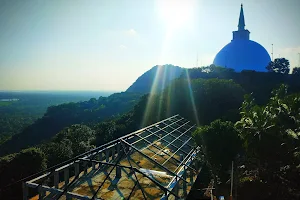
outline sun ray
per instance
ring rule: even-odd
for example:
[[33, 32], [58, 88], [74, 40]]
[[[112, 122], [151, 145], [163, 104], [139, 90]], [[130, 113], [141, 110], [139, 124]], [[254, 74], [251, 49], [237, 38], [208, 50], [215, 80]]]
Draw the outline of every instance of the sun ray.
[[[163, 91], [161, 91], [160, 94], [161, 95], [159, 101], [158, 109], [158, 113], [159, 121], [162, 116], [161, 115], [163, 108], [163, 102], [162, 102], [164, 97], [163, 93], [164, 91]], [[166, 86], [166, 76], [168, 71], [168, 67], [166, 66], [164, 66], [162, 77], [162, 87], [160, 87], [164, 89], [163, 90], [164, 90], [165, 86]], [[165, 117], [164, 115], [163, 117]]]
[[197, 112], [197, 110], [194, 97], [192, 87], [191, 85], [191, 81], [189, 76], [188, 69], [185, 69], [186, 78], [188, 83], [188, 87], [190, 100], [191, 102], [194, 115], [196, 123], [197, 123], [198, 126], [199, 124], [199, 120]]
[[147, 123], [149, 118], [154, 111], [155, 113], [154, 107], [155, 109], [155, 98], [157, 97], [158, 87], [159, 78], [161, 77], [161, 71], [162, 67], [161, 66], [157, 66], [156, 74], [155, 75], [151, 88], [146, 105], [146, 108], [143, 117], [141, 127], [144, 127]]

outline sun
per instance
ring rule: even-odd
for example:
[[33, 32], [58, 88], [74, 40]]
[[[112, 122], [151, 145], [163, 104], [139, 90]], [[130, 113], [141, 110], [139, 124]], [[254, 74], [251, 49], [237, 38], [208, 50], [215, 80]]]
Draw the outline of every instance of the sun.
[[157, 0], [156, 2], [156, 6], [158, 13], [159, 17], [165, 24], [168, 28], [172, 28], [172, 29], [181, 27], [186, 23], [192, 20], [193, 19], [194, 9], [196, 4], [196, 0]]

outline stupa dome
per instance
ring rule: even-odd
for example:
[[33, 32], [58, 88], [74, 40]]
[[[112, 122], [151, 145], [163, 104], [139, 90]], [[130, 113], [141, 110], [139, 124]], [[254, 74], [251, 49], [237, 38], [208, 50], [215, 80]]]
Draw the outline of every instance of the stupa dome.
[[243, 10], [243, 6], [241, 6], [240, 16], [239, 20], [238, 31], [233, 31], [233, 40], [219, 51], [215, 58], [213, 62], [214, 65], [219, 66], [231, 68], [238, 72], [244, 70], [266, 71], [266, 67], [271, 60], [270, 56], [264, 47], [258, 43], [249, 39], [250, 32], [244, 28], [245, 26]]

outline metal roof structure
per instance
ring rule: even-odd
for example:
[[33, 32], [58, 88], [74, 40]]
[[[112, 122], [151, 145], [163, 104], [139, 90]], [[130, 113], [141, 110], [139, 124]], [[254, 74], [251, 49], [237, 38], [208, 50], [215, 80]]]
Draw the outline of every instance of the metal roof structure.
[[35, 190], [39, 194], [34, 198], [45, 199], [137, 199], [178, 199], [185, 198], [190, 190], [200, 170], [200, 165], [195, 158], [200, 149], [196, 146], [192, 140], [191, 134], [195, 129], [195, 125], [178, 115], [171, 117], [100, 146], [52, 169], [47, 171], [43, 174], [23, 183], [23, 199], [27, 199], [32, 195], [30, 190]]

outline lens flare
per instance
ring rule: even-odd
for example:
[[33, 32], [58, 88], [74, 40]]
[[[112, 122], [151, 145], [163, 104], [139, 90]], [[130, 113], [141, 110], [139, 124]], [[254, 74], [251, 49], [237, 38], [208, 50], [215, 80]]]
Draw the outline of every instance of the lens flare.
[[184, 25], [185, 23], [189, 22], [193, 19], [195, 4], [196, 6], [196, 1], [194, 0], [156, 0], [156, 5], [159, 17], [165, 24], [167, 28], [175, 29], [180, 27]]
[[[146, 105], [146, 108], [143, 117], [141, 127], [145, 127], [149, 121], [150, 117], [154, 117], [152, 116], [155, 112], [156, 102], [156, 98], [159, 91], [158, 85], [159, 81], [159, 78], [162, 77], [162, 66], [157, 66], [156, 74], [155, 75], [148, 98]], [[162, 82], [164, 85], [165, 81], [165, 80], [163, 80]], [[158, 108], [161, 109], [161, 105], [160, 104]], [[158, 113], [161, 113], [161, 110], [159, 110]], [[163, 79], [165, 79], [165, 77], [164, 75]]]
[[198, 126], [199, 124], [199, 119], [197, 114], [197, 110], [194, 97], [192, 88], [191, 83], [191, 81], [189, 76], [188, 69], [185, 69], [185, 73], [188, 84], [189, 95], [192, 106], [193, 111], [196, 123], [197, 123]]

